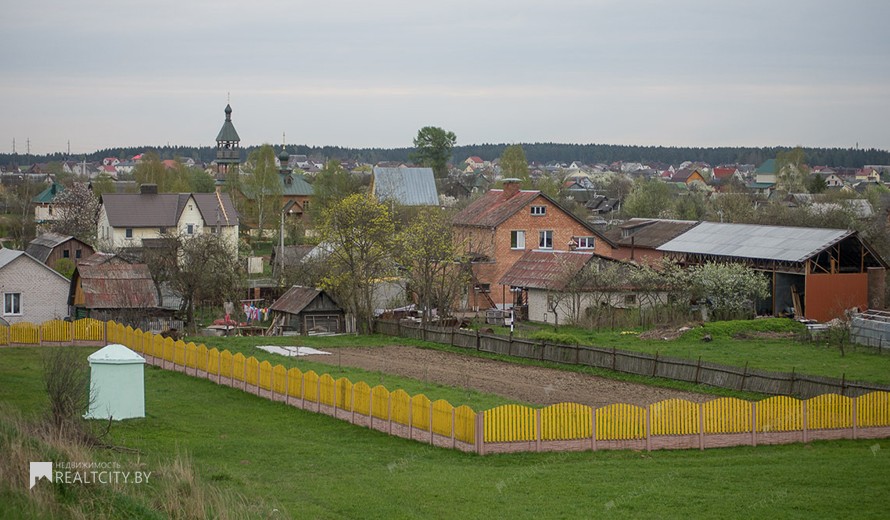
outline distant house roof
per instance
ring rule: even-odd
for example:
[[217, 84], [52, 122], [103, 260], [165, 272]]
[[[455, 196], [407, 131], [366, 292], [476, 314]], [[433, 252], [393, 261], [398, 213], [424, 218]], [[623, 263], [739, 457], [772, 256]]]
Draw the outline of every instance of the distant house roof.
[[312, 185], [307, 182], [304, 176], [298, 173], [290, 173], [288, 174], [280, 174], [279, 179], [282, 189], [282, 195], [287, 196], [310, 196], [314, 195], [314, 189]]
[[638, 219], [634, 218], [604, 233], [607, 236], [621, 246], [627, 247], [631, 246], [645, 248], [654, 249], [666, 243], [699, 224], [697, 221], [655, 219]]
[[280, 312], [291, 314], [299, 314], [317, 298], [321, 295], [327, 296], [327, 298], [332, 303], [336, 304], [324, 291], [314, 288], [299, 286], [293, 286], [270, 306], [270, 310]]
[[210, 226], [217, 225], [232, 226], [237, 224], [237, 213], [229, 195], [224, 193], [139, 194], [117, 193], [107, 193], [102, 196], [102, 203], [105, 208], [110, 225], [114, 227], [175, 227], [190, 198], [194, 199], [205, 225]]
[[422, 205], [435, 206], [439, 204], [438, 194], [432, 168], [391, 168], [373, 167], [372, 192], [378, 200], [393, 199], [400, 204], [410, 206], [418, 206]]
[[713, 170], [713, 175], [714, 179], [724, 180], [733, 176], [737, 170], [737, 168], [731, 167], [715, 167]]
[[854, 234], [854, 231], [846, 230], [741, 224], [703, 222], [656, 249], [660, 251], [779, 261], [802, 262], [823, 250]]
[[95, 265], [80, 263], [72, 280], [72, 285], [80, 283], [84, 299], [84, 307], [91, 309], [119, 309], [158, 308], [157, 292], [147, 265], [143, 264], [135, 264], [106, 262], [101, 264]]
[[54, 182], [52, 184], [32, 199], [32, 203], [39, 204], [49, 204], [60, 194], [65, 190], [64, 186], [58, 183]]
[[95, 266], [114, 260], [116, 262], [121, 262], [128, 263], [113, 253], [96, 252], [91, 255], [78, 261], [77, 264], [78, 266], [82, 265]]
[[70, 240], [78, 240], [71, 236], [66, 236], [51, 232], [47, 232], [37, 237], [29, 243], [25, 251], [39, 261], [45, 263], [48, 258], [54, 249], [59, 246]]
[[769, 159], [765, 161], [755, 170], [755, 174], [773, 174], [777, 173], [776, 168], [777, 167], [775, 159]]

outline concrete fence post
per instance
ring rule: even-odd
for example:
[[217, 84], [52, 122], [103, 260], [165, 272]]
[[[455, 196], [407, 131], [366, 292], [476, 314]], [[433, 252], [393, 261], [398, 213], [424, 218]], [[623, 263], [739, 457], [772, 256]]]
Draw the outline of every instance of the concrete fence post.
[[476, 415], [475, 441], [476, 445], [476, 453], [480, 455], [485, 455], [484, 444], [484, 412], [479, 411]]
[[699, 403], [699, 419], [698, 423], [699, 431], [699, 446], [700, 450], [704, 450], [704, 403]]
[[757, 430], [756, 402], [751, 402], [751, 442], [752, 446], [756, 446], [756, 428]]
[[852, 438], [857, 440], [858, 434], [858, 396], [853, 398], [852, 409]]
[[596, 430], [596, 409], [593, 407], [591, 407], [591, 431], [592, 429], [591, 438], [591, 451], [597, 451]]
[[646, 450], [651, 452], [650, 436], [651, 438], [651, 412], [650, 405], [647, 405], [646, 408], [645, 423], [646, 445]]
[[802, 398], [801, 403], [802, 425], [802, 442], [806, 443], [809, 441], [808, 430], [807, 400]]

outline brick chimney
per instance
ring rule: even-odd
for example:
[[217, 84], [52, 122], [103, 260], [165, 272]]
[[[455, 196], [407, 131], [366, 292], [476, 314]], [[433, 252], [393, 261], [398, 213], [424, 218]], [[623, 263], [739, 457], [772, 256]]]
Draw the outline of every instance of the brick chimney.
[[156, 184], [140, 184], [140, 194], [158, 194], [158, 188]]
[[510, 199], [518, 193], [520, 189], [519, 187], [522, 180], [515, 178], [508, 178], [503, 180], [503, 190], [504, 194], [503, 196], [504, 200]]

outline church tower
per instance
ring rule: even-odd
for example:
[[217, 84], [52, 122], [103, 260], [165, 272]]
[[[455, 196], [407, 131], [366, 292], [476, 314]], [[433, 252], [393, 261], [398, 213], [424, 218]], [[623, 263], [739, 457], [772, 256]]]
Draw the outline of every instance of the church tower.
[[231, 120], [232, 108], [228, 103], [225, 109], [225, 121], [216, 139], [217, 145], [216, 157], [217, 169], [217, 185], [224, 184], [227, 175], [231, 172], [237, 173], [240, 165], [240, 138]]

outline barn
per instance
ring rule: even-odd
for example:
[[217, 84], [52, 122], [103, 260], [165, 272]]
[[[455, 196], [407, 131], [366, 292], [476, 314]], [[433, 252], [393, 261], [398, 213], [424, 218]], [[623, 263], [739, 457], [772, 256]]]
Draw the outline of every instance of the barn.
[[325, 291], [313, 288], [300, 286], [293, 286], [271, 305], [270, 309], [273, 318], [271, 329], [279, 333], [288, 332], [297, 332], [305, 335], [311, 332], [340, 333], [348, 331], [345, 312]]
[[879, 307], [883, 298], [886, 263], [862, 238], [856, 231], [832, 229], [703, 222], [656, 249], [686, 265], [695, 265], [711, 262], [727, 262], [740, 263], [767, 274], [770, 278], [771, 296], [758, 305], [758, 313], [777, 315], [788, 313], [824, 322], [843, 315], [845, 309]]

